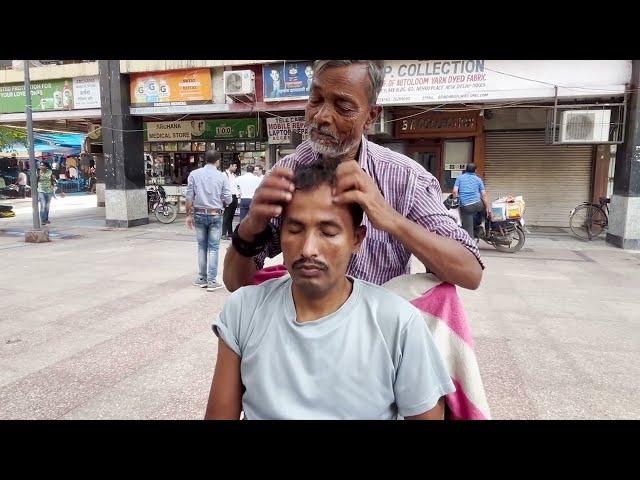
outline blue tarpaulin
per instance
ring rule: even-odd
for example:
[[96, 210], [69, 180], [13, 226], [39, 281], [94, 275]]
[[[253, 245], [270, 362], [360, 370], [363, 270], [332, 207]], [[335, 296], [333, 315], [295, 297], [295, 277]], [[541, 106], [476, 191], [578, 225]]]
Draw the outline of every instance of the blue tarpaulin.
[[[83, 141], [86, 135], [71, 133], [67, 134], [61, 133], [48, 133], [34, 131], [34, 150], [37, 152], [58, 153], [71, 155], [80, 153]], [[17, 155], [28, 153], [27, 146], [20, 144], [14, 144], [4, 148], [2, 153], [16, 153]]]

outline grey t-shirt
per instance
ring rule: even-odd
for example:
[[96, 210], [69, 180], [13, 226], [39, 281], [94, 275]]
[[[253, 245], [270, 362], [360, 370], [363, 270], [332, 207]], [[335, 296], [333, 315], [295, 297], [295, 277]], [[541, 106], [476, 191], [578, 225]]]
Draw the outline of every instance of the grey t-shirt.
[[353, 290], [347, 301], [334, 313], [314, 321], [297, 323], [290, 278], [286, 276], [255, 286], [243, 287], [232, 294], [213, 324], [214, 331], [241, 359], [241, 378], [246, 389], [241, 399], [246, 419], [393, 419], [420, 414], [433, 408], [441, 396], [456, 391], [431, 335], [419, 311], [407, 301], [383, 288], [367, 282], [353, 279]]

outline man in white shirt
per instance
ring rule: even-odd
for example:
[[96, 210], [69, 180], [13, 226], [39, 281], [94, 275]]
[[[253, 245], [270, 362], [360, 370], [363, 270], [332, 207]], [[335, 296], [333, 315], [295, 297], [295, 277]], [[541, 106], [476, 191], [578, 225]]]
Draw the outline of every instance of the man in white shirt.
[[262, 179], [254, 174], [254, 165], [248, 165], [246, 171], [246, 173], [242, 175], [237, 179], [237, 183], [240, 193], [240, 223], [247, 214], [253, 197], [256, 190], [260, 184]]
[[232, 201], [225, 209], [223, 218], [222, 233], [222, 238], [228, 240], [230, 239], [233, 231], [232, 225], [234, 216], [238, 205], [239, 191], [237, 183], [237, 176], [235, 173], [237, 170], [237, 163], [231, 163], [225, 171], [225, 173], [229, 181], [232, 195]]
[[17, 181], [19, 192], [19, 194], [23, 199], [26, 198], [26, 194], [27, 176], [25, 172], [24, 171], [20, 171]]

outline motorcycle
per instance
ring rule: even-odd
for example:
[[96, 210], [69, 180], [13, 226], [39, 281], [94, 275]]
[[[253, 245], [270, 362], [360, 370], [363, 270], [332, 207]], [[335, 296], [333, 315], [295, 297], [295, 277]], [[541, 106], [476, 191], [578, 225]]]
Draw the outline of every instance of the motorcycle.
[[526, 239], [524, 228], [524, 218], [501, 221], [492, 221], [488, 218], [485, 223], [485, 228], [482, 228], [480, 214], [476, 214], [474, 221], [474, 228], [475, 238], [482, 240], [491, 245], [498, 251], [509, 253], [515, 253], [523, 247]]
[[[509, 253], [515, 253], [522, 249], [526, 240], [526, 236], [524, 228], [525, 224], [524, 218], [520, 216], [516, 218], [495, 221], [489, 218], [485, 220], [484, 225], [482, 225], [482, 214], [477, 212], [474, 216], [474, 236], [476, 240], [482, 240], [492, 246], [499, 251]], [[450, 195], [444, 202], [447, 209], [451, 209], [458, 208], [457, 198], [455, 199]]]
[[152, 186], [147, 189], [148, 211], [150, 212], [154, 212], [156, 218], [160, 223], [167, 224], [171, 223], [176, 219], [178, 211], [176, 206], [166, 201], [166, 194], [164, 188], [158, 185], [156, 186]]

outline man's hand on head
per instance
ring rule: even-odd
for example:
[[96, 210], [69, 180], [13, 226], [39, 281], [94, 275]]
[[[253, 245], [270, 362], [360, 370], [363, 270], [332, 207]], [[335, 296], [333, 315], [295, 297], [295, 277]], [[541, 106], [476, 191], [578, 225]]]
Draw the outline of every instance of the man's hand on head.
[[280, 216], [284, 206], [291, 200], [295, 187], [293, 183], [294, 173], [292, 169], [284, 167], [276, 167], [264, 179], [254, 194], [248, 214], [241, 223], [239, 229], [239, 236], [246, 241], [252, 241], [255, 236], [263, 232], [272, 218]]
[[385, 231], [389, 231], [392, 227], [395, 217], [399, 215], [384, 198], [373, 180], [360, 166], [355, 160], [342, 162], [336, 169], [336, 181], [334, 189], [334, 202], [339, 204], [354, 203], [358, 203], [363, 209], [374, 228]]

